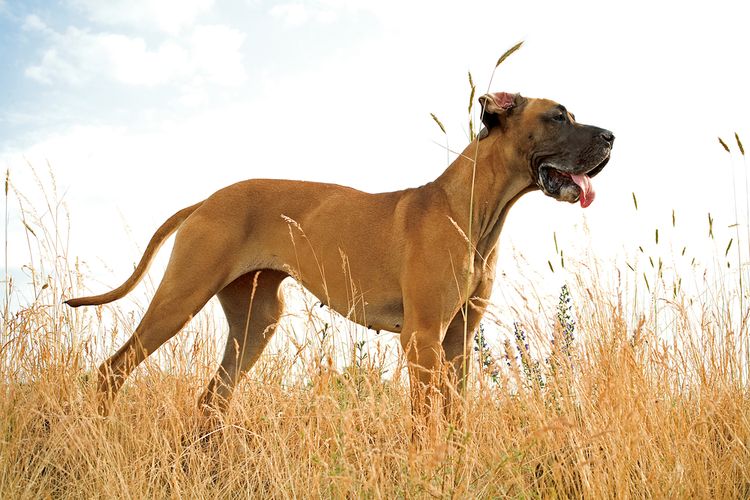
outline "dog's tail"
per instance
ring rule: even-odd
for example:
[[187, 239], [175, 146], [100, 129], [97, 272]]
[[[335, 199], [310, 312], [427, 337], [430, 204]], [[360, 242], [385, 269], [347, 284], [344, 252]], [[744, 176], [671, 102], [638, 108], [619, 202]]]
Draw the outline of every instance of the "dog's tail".
[[115, 289], [103, 294], [92, 296], [69, 299], [65, 303], [70, 306], [74, 307], [105, 304], [121, 298], [131, 291], [142, 278], [158, 250], [167, 238], [177, 230], [180, 226], [195, 210], [201, 206], [203, 202], [200, 202], [192, 206], [182, 209], [170, 217], [159, 227], [150, 240], [142, 257], [131, 276], [121, 285]]

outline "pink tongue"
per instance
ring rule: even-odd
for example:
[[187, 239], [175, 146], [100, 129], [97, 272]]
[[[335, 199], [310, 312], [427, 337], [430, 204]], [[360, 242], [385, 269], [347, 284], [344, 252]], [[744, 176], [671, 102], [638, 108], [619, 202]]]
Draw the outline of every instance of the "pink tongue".
[[580, 198], [580, 203], [583, 208], [587, 207], [594, 201], [595, 197], [595, 192], [591, 183], [589, 176], [585, 174], [576, 175], [570, 174], [571, 179], [578, 185], [581, 191]]

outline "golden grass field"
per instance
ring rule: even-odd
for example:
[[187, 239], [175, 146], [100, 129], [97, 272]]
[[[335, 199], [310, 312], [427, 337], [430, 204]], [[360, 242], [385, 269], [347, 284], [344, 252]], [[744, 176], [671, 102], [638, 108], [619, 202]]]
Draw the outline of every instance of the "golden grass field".
[[561, 297], [541, 306], [530, 298], [516, 311], [517, 323], [509, 325], [489, 314], [484, 329], [511, 332], [507, 341], [475, 342], [480, 348], [472, 362], [472, 377], [461, 409], [463, 425], [444, 427], [436, 445], [419, 448], [412, 446], [408, 385], [401, 358], [369, 347], [373, 336], [354, 339], [344, 321], [325, 323], [302, 311], [291, 311], [306, 336], [281, 328], [276, 348], [268, 350], [237, 390], [228, 415], [207, 440], [201, 440], [202, 427], [195, 401], [218, 364], [219, 353], [212, 339], [226, 333], [222, 317], [208, 309], [131, 376], [108, 419], [97, 417], [92, 372], [132, 332], [142, 311], [122, 311], [115, 305], [74, 311], [61, 305], [63, 299], [77, 294], [85, 280], [76, 262], [67, 260], [62, 229], [68, 223], [58, 204], [48, 202], [36, 212], [26, 204], [25, 211], [33, 295], [24, 305], [10, 307], [14, 284], [7, 283], [0, 354], [0, 498], [141, 498], [334, 497], [414, 498], [573, 497], [600, 498], [750, 498], [750, 343], [747, 281], [739, 284], [743, 266], [724, 267], [730, 248], [715, 262], [721, 280], [708, 281], [708, 293], [689, 295], [651, 259], [642, 258], [644, 268], [629, 269], [590, 261], [566, 264], [571, 278]]

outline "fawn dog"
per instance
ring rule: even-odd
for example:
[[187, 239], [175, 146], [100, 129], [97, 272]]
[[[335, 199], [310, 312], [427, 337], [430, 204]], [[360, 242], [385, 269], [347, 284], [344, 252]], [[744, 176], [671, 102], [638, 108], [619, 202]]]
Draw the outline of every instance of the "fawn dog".
[[165, 239], [177, 231], [172, 253], [162, 280], [144, 316], [129, 340], [99, 368], [100, 413], [107, 414], [118, 390], [135, 367], [183, 327], [216, 294], [230, 324], [224, 359], [200, 400], [206, 410], [224, 411], [238, 378], [253, 366], [275, 330], [284, 306], [279, 284], [291, 275], [328, 306], [352, 320], [373, 329], [398, 332], [408, 361], [414, 415], [423, 415], [450, 400], [451, 387], [462, 387], [466, 372], [463, 358], [468, 355], [467, 339], [478, 326], [489, 298], [495, 273], [498, 238], [509, 209], [523, 194], [539, 189], [555, 199], [588, 206], [596, 195], [590, 180], [607, 164], [615, 136], [608, 130], [576, 122], [573, 115], [557, 102], [501, 92], [481, 96], [483, 130], [436, 180], [421, 187], [374, 195], [339, 185], [297, 181], [259, 179], [243, 181], [223, 188], [199, 203], [176, 212], [154, 234], [132, 276], [118, 288], [102, 295], [67, 300], [69, 306], [96, 305], [119, 299], [134, 288]]

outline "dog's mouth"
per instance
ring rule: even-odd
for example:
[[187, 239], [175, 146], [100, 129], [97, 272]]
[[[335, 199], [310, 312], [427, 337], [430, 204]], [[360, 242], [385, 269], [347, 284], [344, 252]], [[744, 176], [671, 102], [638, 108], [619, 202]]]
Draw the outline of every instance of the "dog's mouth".
[[544, 162], [539, 166], [537, 176], [537, 184], [544, 193], [560, 201], [566, 201], [572, 203], [579, 201], [583, 208], [588, 207], [594, 201], [596, 194], [591, 179], [601, 171], [609, 160], [609, 153], [603, 160], [592, 168], [578, 172], [570, 171], [566, 168], [550, 162]]

